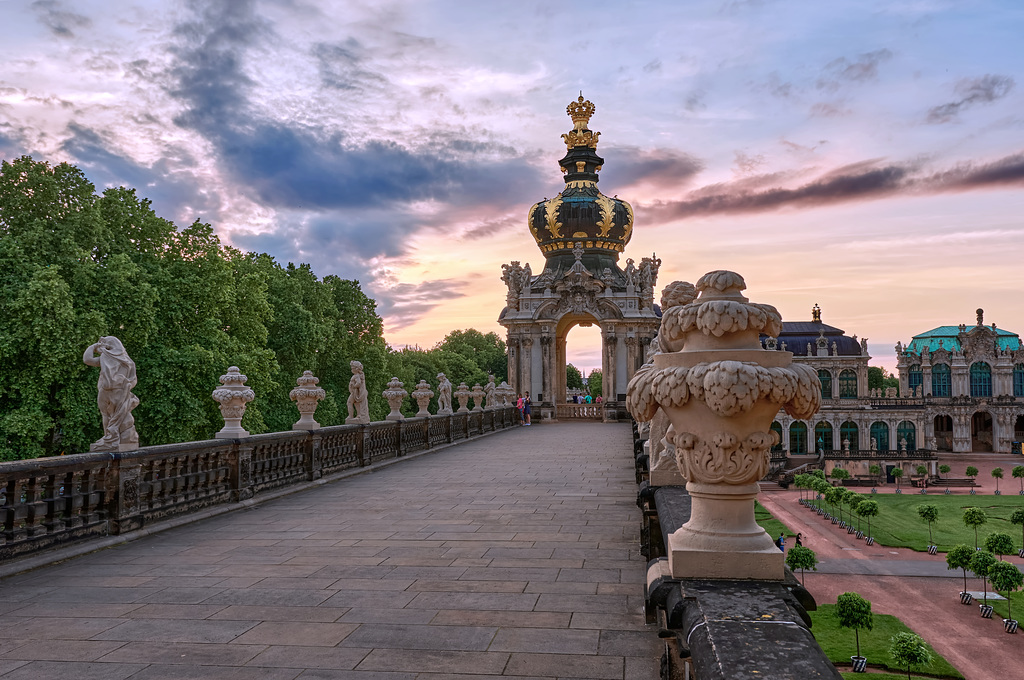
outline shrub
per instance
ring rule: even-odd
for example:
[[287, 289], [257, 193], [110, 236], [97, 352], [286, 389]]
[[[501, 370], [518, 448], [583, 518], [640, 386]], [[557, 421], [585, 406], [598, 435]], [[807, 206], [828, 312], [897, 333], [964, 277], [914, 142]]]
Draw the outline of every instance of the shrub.
[[926, 664], [931, 661], [931, 655], [921, 637], [912, 633], [899, 633], [891, 638], [889, 653], [897, 664], [907, 667], [908, 678], [910, 678], [910, 669], [914, 666]]
[[1014, 552], [1014, 546], [1012, 538], [1008, 534], [997, 532], [989, 535], [985, 541], [985, 549], [999, 556], [1001, 562], [1003, 556]]

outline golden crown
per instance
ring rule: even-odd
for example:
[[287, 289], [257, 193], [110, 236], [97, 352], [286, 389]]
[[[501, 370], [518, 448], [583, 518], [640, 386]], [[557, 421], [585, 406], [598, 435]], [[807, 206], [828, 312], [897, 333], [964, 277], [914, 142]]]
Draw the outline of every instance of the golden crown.
[[577, 130], [585, 129], [587, 123], [595, 111], [595, 107], [589, 100], [585, 100], [581, 93], [577, 101], [571, 102], [567, 107], [567, 113], [571, 118]]

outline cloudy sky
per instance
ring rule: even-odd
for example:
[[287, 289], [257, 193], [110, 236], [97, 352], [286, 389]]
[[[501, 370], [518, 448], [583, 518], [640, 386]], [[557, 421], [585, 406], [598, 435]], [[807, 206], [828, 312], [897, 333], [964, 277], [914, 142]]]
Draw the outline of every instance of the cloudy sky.
[[[377, 298], [391, 344], [431, 346], [454, 328], [494, 329], [504, 298], [500, 264], [528, 260], [538, 272], [543, 260], [524, 224], [529, 205], [561, 190], [562, 133], [572, 128], [564, 106], [581, 91], [598, 107], [590, 127], [602, 132], [602, 191], [633, 203], [637, 225], [626, 255], [638, 259], [655, 251], [663, 260], [661, 284], [725, 267], [744, 274], [753, 300], [775, 304], [789, 320], [806, 320], [817, 302], [826, 322], [868, 339], [877, 363], [891, 367], [894, 343], [941, 324], [973, 323], [977, 306], [1000, 327], [1024, 333], [1024, 4], [1014, 0], [709, 0], [575, 3], [430, 0], [347, 2], [340, 0], [0, 0], [0, 156], [72, 161], [100, 188], [125, 183], [152, 199], [157, 212], [183, 226], [198, 218], [212, 223], [226, 242], [287, 261], [310, 262], [318, 274], [356, 278]], [[569, 338], [572, 358], [586, 369], [598, 364], [596, 332], [577, 328]]]

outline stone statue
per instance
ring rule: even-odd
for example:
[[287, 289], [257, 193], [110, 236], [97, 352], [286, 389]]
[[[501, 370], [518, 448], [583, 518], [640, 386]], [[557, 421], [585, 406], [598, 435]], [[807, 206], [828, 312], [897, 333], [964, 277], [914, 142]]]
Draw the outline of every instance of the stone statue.
[[319, 401], [326, 397], [326, 391], [318, 387], [319, 379], [313, 375], [311, 371], [307, 370], [296, 381], [298, 386], [290, 391], [289, 396], [291, 400], [295, 401], [300, 414], [300, 420], [291, 426], [293, 430], [312, 430], [319, 429], [321, 425], [313, 418]]
[[443, 372], [436, 375], [439, 382], [438, 389], [438, 415], [452, 415], [452, 385]]
[[843, 452], [847, 452], [847, 454], [850, 450], [850, 442], [849, 438], [844, 438], [842, 442], [842, 446]]
[[360, 361], [351, 361], [350, 366], [352, 374], [349, 384], [349, 396], [347, 400], [347, 407], [348, 415], [346, 419], [346, 424], [364, 424], [370, 422], [368, 410], [368, 395], [363, 367]]
[[430, 415], [428, 408], [430, 400], [435, 394], [430, 388], [429, 384], [424, 380], [420, 380], [412, 394], [413, 399], [417, 402], [418, 410], [415, 417], [425, 417]]
[[404, 383], [400, 381], [397, 377], [393, 377], [387, 385], [387, 389], [382, 392], [382, 396], [387, 400], [390, 408], [390, 412], [386, 417], [387, 420], [404, 420], [404, 416], [401, 412], [402, 404], [408, 393], [404, 388]]
[[875, 437], [871, 437], [870, 442], [870, 449], [873, 453], [874, 452], [878, 450], [878, 445], [877, 440]]
[[459, 407], [457, 413], [470, 413], [467, 405], [469, 398], [472, 394], [466, 383], [462, 381], [455, 392], [455, 395], [458, 401]]
[[907, 441], [905, 437], [901, 437], [899, 444], [901, 453], [902, 452], [906, 452], [907, 450]]
[[496, 391], [495, 378], [493, 374], [489, 374], [488, 379], [488, 383], [484, 387], [485, 399], [483, 408], [486, 410], [492, 410], [497, 407], [496, 400]]
[[104, 336], [84, 351], [83, 360], [86, 365], [100, 368], [97, 402], [102, 418], [104, 436], [90, 445], [90, 451], [128, 451], [138, 449], [138, 436], [131, 411], [139, 404], [139, 399], [130, 391], [137, 385], [136, 368], [119, 339], [113, 336]]
[[249, 432], [242, 428], [241, 421], [244, 416], [247, 403], [254, 400], [255, 394], [251, 388], [244, 386], [248, 376], [240, 373], [238, 366], [231, 366], [225, 375], [220, 376], [221, 387], [216, 388], [212, 393], [212, 398], [220, 404], [220, 410], [225, 422], [224, 427], [213, 436], [217, 439], [230, 439], [249, 436]]

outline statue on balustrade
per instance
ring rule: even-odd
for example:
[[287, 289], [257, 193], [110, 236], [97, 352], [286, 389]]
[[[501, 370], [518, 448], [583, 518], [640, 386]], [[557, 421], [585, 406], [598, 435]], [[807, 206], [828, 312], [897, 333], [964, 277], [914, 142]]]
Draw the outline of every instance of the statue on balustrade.
[[444, 373], [440, 373], [436, 376], [439, 382], [438, 389], [438, 415], [453, 415], [452, 404], [452, 385]]
[[489, 374], [488, 379], [489, 380], [484, 389], [485, 396], [484, 409], [488, 410], [492, 410], [497, 407], [495, 401], [496, 397], [495, 393], [496, 387], [495, 382], [495, 378], [493, 374]]
[[131, 391], [137, 384], [136, 367], [118, 337], [104, 336], [85, 350], [82, 361], [87, 365], [100, 368], [97, 402], [102, 418], [104, 435], [90, 446], [90, 451], [125, 451], [138, 449], [138, 436], [131, 411], [139, 404], [139, 399]]
[[368, 394], [363, 367], [360, 361], [351, 361], [350, 366], [352, 374], [349, 384], [349, 396], [347, 402], [348, 417], [346, 419], [346, 424], [370, 423], [368, 408]]

